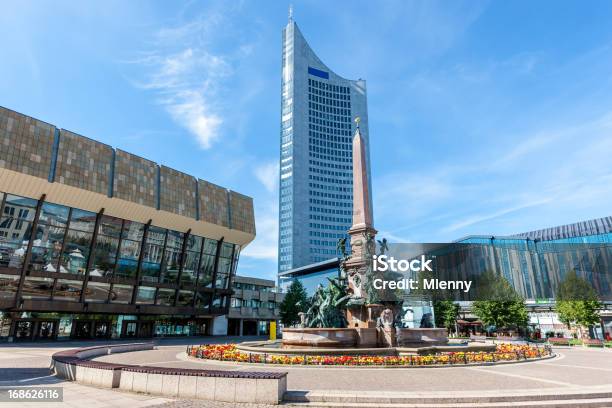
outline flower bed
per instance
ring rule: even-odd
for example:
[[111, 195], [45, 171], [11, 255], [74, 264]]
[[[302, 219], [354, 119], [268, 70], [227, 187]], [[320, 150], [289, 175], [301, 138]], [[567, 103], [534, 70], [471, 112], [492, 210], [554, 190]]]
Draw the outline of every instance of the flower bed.
[[419, 366], [442, 365], [458, 365], [478, 363], [491, 363], [503, 361], [515, 361], [541, 358], [551, 355], [551, 350], [548, 346], [543, 348], [526, 345], [498, 344], [495, 352], [453, 352], [419, 356], [312, 356], [308, 355], [298, 356], [271, 354], [246, 353], [238, 350], [235, 344], [226, 344], [222, 345], [203, 345], [187, 347], [187, 354], [192, 357], [211, 360], [250, 363], [257, 363], [291, 365], [378, 366]]

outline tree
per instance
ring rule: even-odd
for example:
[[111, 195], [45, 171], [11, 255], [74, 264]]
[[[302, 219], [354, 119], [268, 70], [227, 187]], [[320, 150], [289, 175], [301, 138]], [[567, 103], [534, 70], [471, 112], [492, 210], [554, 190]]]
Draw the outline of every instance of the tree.
[[290, 286], [284, 299], [279, 306], [281, 321], [284, 326], [292, 326], [300, 323], [300, 318], [298, 313], [305, 312], [308, 308], [309, 304], [307, 292], [302, 284], [299, 280], [294, 280]]
[[497, 328], [517, 328], [525, 326], [528, 321], [528, 313], [523, 298], [517, 293], [509, 282], [502, 276], [491, 271], [487, 271], [479, 278], [477, 288], [477, 294], [478, 300], [473, 302], [473, 311], [485, 326], [494, 326]]
[[455, 328], [456, 321], [459, 313], [460, 305], [450, 300], [437, 300], [433, 302], [436, 327], [444, 327], [449, 331]]
[[567, 273], [557, 290], [556, 295], [556, 310], [560, 320], [570, 328], [572, 323], [581, 326], [592, 326], [600, 322], [599, 311], [601, 308], [597, 293], [590, 283], [585, 279], [578, 276], [576, 272], [573, 270]]

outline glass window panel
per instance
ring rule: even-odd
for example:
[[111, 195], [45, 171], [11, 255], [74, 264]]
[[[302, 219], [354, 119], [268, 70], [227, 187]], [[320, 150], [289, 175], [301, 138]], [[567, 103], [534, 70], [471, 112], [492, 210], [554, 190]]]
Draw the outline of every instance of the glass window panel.
[[216, 282], [215, 287], [221, 289], [227, 289], [228, 287], [229, 279], [229, 275], [221, 274], [218, 273], [216, 277]]
[[212, 287], [212, 283], [214, 262], [214, 255], [203, 255], [201, 263], [199, 272], [198, 285], [204, 287]]
[[32, 247], [32, 252], [30, 262], [30, 271], [36, 271], [57, 272], [57, 268], [59, 262], [60, 248]]
[[200, 236], [189, 235], [186, 246], [186, 250], [189, 251], [200, 252], [201, 247], [203, 238], [199, 237]]
[[114, 284], [111, 290], [110, 297], [110, 301], [113, 303], [120, 303], [125, 304], [130, 303], [132, 294], [133, 286], [131, 285], [124, 285]]
[[220, 256], [225, 258], [229, 258], [232, 256], [233, 244], [224, 242], [222, 245], [221, 249]]
[[55, 226], [66, 227], [68, 223], [69, 207], [64, 206], [45, 202], [42, 206], [39, 218], [39, 224], [42, 223]]
[[125, 221], [123, 226], [122, 237], [128, 239], [137, 241], [141, 241], [144, 233], [144, 224], [130, 221]]
[[148, 243], [162, 247], [164, 246], [165, 239], [167, 230], [165, 229], [153, 226], [150, 226], [147, 235], [147, 243]]
[[82, 286], [83, 282], [74, 280], [59, 279], [56, 284], [54, 295], [54, 300], [59, 300], [77, 302], [80, 300], [80, 295], [82, 290]]
[[23, 264], [24, 257], [26, 250], [26, 246], [20, 243], [16, 243], [1, 239], [0, 240], [0, 266], [12, 268], [21, 268]]
[[209, 255], [213, 255], [214, 256], [216, 254], [217, 242], [216, 240], [209, 239], [205, 239], [204, 248], [204, 253]]
[[175, 290], [171, 289], [159, 288], [158, 291], [156, 303], [157, 305], [172, 306], [174, 305]]
[[177, 301], [177, 305], [180, 306], [191, 306], [193, 301], [193, 292], [188, 290], [180, 290], [179, 292], [179, 296]]
[[91, 271], [90, 272], [90, 276], [96, 276], [101, 277], [110, 275], [113, 271], [116, 260], [117, 249], [119, 242], [117, 238], [102, 235], [98, 235], [95, 246], [93, 256], [94, 257]]
[[122, 224], [122, 219], [104, 215], [102, 216], [99, 224], [98, 233], [104, 235], [109, 236], [115, 238], [119, 238], [121, 234]]
[[136, 303], [139, 304], [153, 304], [155, 299], [155, 294], [156, 288], [152, 287], [139, 287], [138, 289]]
[[9, 300], [13, 300], [19, 283], [19, 275], [14, 275], [0, 274], [0, 299], [5, 301]]
[[23, 298], [30, 299], [50, 299], [54, 280], [50, 278], [26, 277], [23, 285], [22, 294]]
[[164, 283], [174, 283], [177, 281], [179, 266], [180, 250], [173, 249], [169, 249], [165, 251], [164, 260], [164, 266], [162, 270], [161, 280], [160, 281]]
[[2, 217], [0, 220], [0, 240], [15, 244], [25, 244], [27, 247], [27, 242], [30, 238], [32, 229], [32, 223], [30, 222], [14, 218]]
[[208, 309], [210, 306], [211, 298], [211, 294], [206, 292], [196, 292], [196, 300], [195, 305], [196, 303], [196, 308], [201, 309]]
[[119, 259], [115, 268], [115, 276], [126, 278], [132, 278], [136, 276], [138, 261], [130, 259]]
[[182, 249], [183, 242], [183, 238], [184, 234], [180, 232], [169, 230], [168, 229], [168, 234], [166, 246], [168, 248], [172, 248], [180, 250]]
[[33, 221], [37, 204], [37, 200], [32, 199], [13, 195], [7, 195], [7, 197], [3, 213], [3, 215], [7, 216], [21, 219], [29, 221]]
[[213, 297], [213, 302], [212, 304], [213, 308], [221, 308], [225, 307], [227, 297], [223, 295], [215, 295], [214, 299]]
[[217, 272], [223, 274], [229, 274], [230, 271], [231, 261], [230, 259], [220, 258], [219, 257]]
[[141, 269], [141, 279], [146, 282], [158, 282], [160, 271], [160, 263], [155, 263], [143, 262]]
[[63, 252], [61, 258], [60, 272], [78, 274], [84, 274], [86, 267], [89, 254], [89, 249], [92, 237], [91, 233], [76, 231], [69, 229], [67, 234]]
[[87, 289], [85, 294], [85, 298], [87, 302], [107, 302], [110, 290], [110, 284], [106, 283], [94, 282], [88, 282]]
[[49, 247], [47, 248], [57, 247], [61, 250], [61, 245], [64, 239], [65, 232], [65, 228], [50, 225], [46, 225], [38, 224], [37, 227], [35, 239], [32, 245], [43, 247]]
[[144, 256], [143, 260], [147, 262], [157, 263], [161, 263], [162, 260], [163, 246], [155, 245], [146, 242], [144, 250]]
[[185, 257], [185, 262], [183, 266], [183, 270], [181, 276], [181, 283], [186, 284], [191, 284], [195, 283], [198, 264], [199, 258], [199, 252], [186, 252]]
[[140, 253], [140, 249], [141, 243], [138, 241], [134, 241], [125, 239], [121, 241], [120, 257], [126, 259], [138, 260]]
[[92, 212], [87, 211], [78, 209], [73, 209], [69, 226], [70, 229], [88, 232], [93, 232], [94, 230], [97, 214]]

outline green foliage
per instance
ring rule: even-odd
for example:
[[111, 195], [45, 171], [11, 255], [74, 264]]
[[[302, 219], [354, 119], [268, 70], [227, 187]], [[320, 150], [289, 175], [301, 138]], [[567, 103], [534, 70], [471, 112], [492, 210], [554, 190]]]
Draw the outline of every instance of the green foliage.
[[575, 271], [568, 272], [557, 289], [556, 298], [556, 310], [559, 316], [559, 319], [569, 327], [572, 324], [587, 326], [595, 325], [600, 322], [599, 312], [601, 305], [598, 299], [597, 293], [588, 281], [578, 276]]
[[524, 299], [516, 292], [512, 286], [503, 276], [487, 270], [479, 279], [477, 283], [478, 299], [473, 304], [473, 311], [485, 326], [494, 326], [497, 328], [521, 327], [526, 325], [528, 321], [528, 313], [524, 303]]
[[300, 323], [300, 318], [298, 313], [302, 312], [306, 312], [309, 306], [308, 295], [302, 283], [298, 280], [294, 280], [290, 286], [284, 299], [279, 306], [282, 325], [288, 326], [292, 326]]
[[437, 300], [433, 302], [435, 319], [436, 327], [444, 327], [448, 330], [454, 329], [460, 308], [459, 304], [453, 302], [449, 300]]

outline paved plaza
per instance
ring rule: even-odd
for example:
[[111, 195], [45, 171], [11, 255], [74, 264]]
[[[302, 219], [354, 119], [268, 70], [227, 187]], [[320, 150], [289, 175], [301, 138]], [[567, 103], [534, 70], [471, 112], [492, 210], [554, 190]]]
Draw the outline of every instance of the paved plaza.
[[[190, 339], [158, 340], [158, 349], [105, 356], [97, 359], [101, 361], [149, 366], [252, 371], [265, 371], [276, 370], [289, 372], [288, 381], [288, 391], [323, 391], [340, 390], [344, 392], [429, 392], [442, 395], [446, 393], [502, 392], [522, 392], [531, 393], [575, 390], [579, 392], [601, 389], [612, 384], [612, 350], [573, 348], [556, 348], [557, 357], [549, 360], [496, 366], [423, 368], [390, 368], [280, 367], [203, 361], [186, 357], [184, 353], [186, 344], [233, 341], [227, 338]], [[44, 406], [81, 407], [95, 408], [124, 406], [133, 408], [150, 406], [177, 407], [230, 407], [236, 404], [202, 401], [187, 401], [142, 395], [92, 387], [64, 381], [49, 375], [50, 356], [57, 351], [71, 348], [103, 344], [96, 342], [73, 342], [69, 343], [25, 344], [0, 344], [0, 386], [25, 386], [54, 385], [64, 387], [64, 404], [44, 404]], [[241, 404], [242, 407], [265, 407], [261, 405]], [[41, 407], [39, 402], [31, 406]]]

